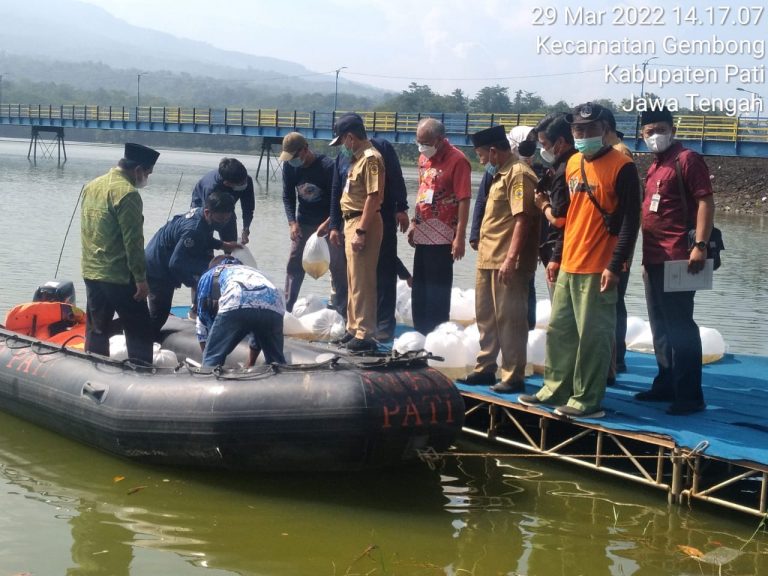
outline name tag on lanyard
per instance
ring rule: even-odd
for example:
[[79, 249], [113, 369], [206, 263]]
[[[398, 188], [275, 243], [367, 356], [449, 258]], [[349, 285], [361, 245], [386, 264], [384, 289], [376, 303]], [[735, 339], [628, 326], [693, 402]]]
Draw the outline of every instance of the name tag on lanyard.
[[657, 213], [658, 211], [660, 201], [661, 197], [659, 192], [660, 190], [661, 181], [657, 179], [656, 186], [656, 193], [652, 194], [649, 210], [651, 212]]

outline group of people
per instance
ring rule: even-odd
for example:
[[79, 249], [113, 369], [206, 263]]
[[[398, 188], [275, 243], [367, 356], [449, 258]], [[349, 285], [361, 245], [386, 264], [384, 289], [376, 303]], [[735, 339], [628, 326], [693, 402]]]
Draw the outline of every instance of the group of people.
[[[213, 367], [223, 364], [225, 358], [247, 334], [251, 334], [249, 364], [253, 365], [260, 350], [268, 363], [285, 363], [283, 351], [283, 296], [269, 280], [256, 270], [231, 257], [213, 256], [216, 249], [228, 254], [247, 243], [254, 210], [253, 182], [242, 163], [233, 158], [224, 158], [216, 169], [205, 175], [194, 188], [190, 211], [176, 215], [157, 231], [145, 247], [143, 229], [143, 203], [138, 190], [146, 186], [160, 153], [144, 145], [127, 143], [118, 166], [84, 186], [81, 215], [82, 271], [86, 287], [86, 351], [109, 356], [109, 339], [113, 332], [113, 318], [116, 312], [124, 330], [129, 358], [140, 364], [152, 365], [153, 343], [161, 339], [161, 331], [169, 316], [175, 290], [184, 285], [193, 289], [193, 314], [197, 320], [197, 333], [203, 353], [203, 365]], [[235, 204], [238, 200], [242, 206], [243, 224], [238, 243]]]
[[[486, 167], [487, 202], [481, 212], [479, 231], [469, 239], [478, 250], [476, 308], [481, 347], [475, 370], [459, 382], [490, 386], [498, 393], [520, 393], [517, 400], [524, 405], [552, 405], [556, 414], [573, 418], [595, 418], [603, 415], [601, 404], [607, 387], [615, 382], [615, 373], [625, 370], [626, 309], [623, 300], [638, 231], [642, 228], [643, 280], [658, 369], [650, 390], [635, 394], [638, 401], [669, 402], [668, 414], [685, 415], [705, 409], [701, 385], [702, 352], [699, 331], [693, 317], [694, 291], [664, 291], [664, 266], [667, 261], [687, 260], [689, 273], [700, 273], [707, 257], [707, 243], [713, 226], [714, 204], [708, 169], [701, 156], [674, 141], [675, 126], [668, 109], [646, 111], [641, 115], [642, 137], [655, 157], [642, 186], [632, 156], [618, 134], [612, 112], [588, 101], [566, 114], [548, 115], [534, 128], [509, 139], [499, 125], [472, 135], [478, 157]], [[544, 262], [552, 300], [552, 311], [547, 333], [544, 384], [536, 394], [524, 394], [527, 331], [524, 327], [529, 307], [530, 282], [538, 258]], [[531, 168], [532, 139], [538, 140], [542, 159], [550, 166], [540, 178]], [[496, 357], [501, 350], [501, 381], [496, 383]], [[547, 231], [539, 235], [542, 223]]]
[[[479, 189], [469, 237], [470, 246], [477, 251], [476, 312], [481, 348], [474, 371], [459, 382], [490, 386], [497, 393], [521, 393], [517, 400], [526, 405], [550, 404], [565, 417], [599, 417], [605, 390], [625, 367], [626, 308], [623, 301], [639, 229], [643, 235], [643, 278], [658, 367], [652, 388], [635, 396], [640, 401], [670, 401], [669, 414], [688, 414], [705, 408], [701, 387], [701, 340], [693, 316], [694, 292], [665, 292], [664, 262], [687, 259], [690, 273], [702, 270], [715, 210], [707, 165], [699, 155], [674, 141], [673, 115], [666, 109], [642, 113], [642, 137], [655, 157], [642, 186], [631, 152], [622, 142], [611, 110], [587, 101], [567, 113], [549, 115], [534, 127], [516, 126], [508, 135], [501, 125], [472, 134], [474, 150], [486, 170]], [[394, 147], [382, 138], [368, 138], [363, 118], [352, 112], [338, 117], [331, 146], [340, 148], [335, 160], [312, 150], [302, 133], [292, 132], [282, 139], [283, 199], [291, 244], [283, 296], [265, 276], [227, 254], [247, 243], [254, 209], [253, 183], [241, 162], [227, 157], [194, 188], [191, 212], [173, 217], [144, 248], [142, 204], [138, 191], [147, 181], [159, 154], [148, 147], [128, 143], [119, 166], [85, 186], [82, 212], [83, 270], [88, 295], [86, 349], [107, 355], [111, 320], [115, 311], [122, 321], [130, 357], [151, 362], [152, 344], [168, 317], [174, 292], [182, 284], [197, 289], [193, 301], [205, 366], [217, 366], [245, 335], [251, 333], [249, 365], [261, 349], [269, 362], [282, 362], [282, 313], [294, 307], [305, 275], [301, 263], [305, 243], [314, 232], [329, 239], [332, 286], [330, 305], [346, 318], [346, 333], [337, 343], [356, 353], [368, 353], [395, 334], [396, 277], [406, 277], [411, 285], [414, 328], [425, 335], [449, 318], [454, 262], [464, 257], [471, 195], [471, 165], [464, 153], [448, 141], [444, 125], [435, 118], [422, 118], [415, 133], [419, 151], [417, 203], [410, 217], [403, 173]], [[544, 264], [553, 309], [547, 335], [544, 386], [534, 395], [524, 394], [527, 337], [536, 320], [533, 279], [539, 260]], [[415, 249], [412, 278], [396, 255], [398, 229]], [[237, 200], [243, 208], [243, 225], [239, 239], [234, 209]], [[537, 148], [544, 164], [533, 163]], [[211, 260], [215, 249], [226, 253]], [[689, 247], [689, 229], [696, 236]]]

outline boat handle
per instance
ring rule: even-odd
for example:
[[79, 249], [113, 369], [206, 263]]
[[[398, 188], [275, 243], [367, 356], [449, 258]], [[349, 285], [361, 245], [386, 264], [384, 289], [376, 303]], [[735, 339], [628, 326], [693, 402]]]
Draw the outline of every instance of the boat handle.
[[104, 400], [108, 387], [104, 384], [94, 383], [87, 381], [84, 385], [81, 393], [85, 396], [90, 396], [95, 400], [100, 403]]

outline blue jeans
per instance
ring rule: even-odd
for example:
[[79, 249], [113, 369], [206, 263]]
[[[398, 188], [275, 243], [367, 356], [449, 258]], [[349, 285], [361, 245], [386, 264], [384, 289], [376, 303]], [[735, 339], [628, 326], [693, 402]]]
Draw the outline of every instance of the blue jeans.
[[251, 334], [251, 347], [259, 347], [263, 351], [266, 363], [274, 363], [285, 364], [283, 349], [284, 338], [283, 333], [283, 316], [271, 310], [256, 308], [241, 308], [220, 313], [217, 315], [209, 332], [203, 356], [203, 366], [212, 367], [223, 365], [224, 361], [246, 335]]

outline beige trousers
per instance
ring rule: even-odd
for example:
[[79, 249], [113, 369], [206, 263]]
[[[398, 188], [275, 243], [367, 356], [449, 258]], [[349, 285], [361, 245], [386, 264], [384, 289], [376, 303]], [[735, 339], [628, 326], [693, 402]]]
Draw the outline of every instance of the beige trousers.
[[352, 249], [352, 242], [355, 237], [355, 232], [359, 227], [361, 216], [345, 221], [344, 233], [345, 237], [345, 250], [347, 262], [348, 296], [347, 321], [347, 331], [360, 339], [372, 339], [376, 333], [377, 325], [377, 267], [383, 231], [382, 217], [377, 213], [366, 230], [365, 239], [365, 246], [361, 251], [357, 252]]

